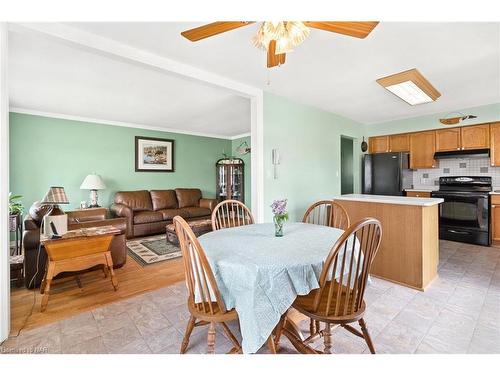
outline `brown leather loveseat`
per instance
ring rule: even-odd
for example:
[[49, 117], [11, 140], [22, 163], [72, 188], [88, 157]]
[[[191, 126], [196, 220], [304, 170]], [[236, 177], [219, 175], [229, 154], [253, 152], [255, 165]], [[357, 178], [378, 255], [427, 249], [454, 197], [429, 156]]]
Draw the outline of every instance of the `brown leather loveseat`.
[[[25, 284], [27, 288], [34, 288], [39, 286], [44, 275], [47, 259], [47, 255], [43, 247], [40, 247], [40, 237], [41, 223], [44, 216], [50, 208], [49, 206], [42, 206], [36, 203], [29, 209], [29, 214], [25, 217], [24, 224], [23, 242], [25, 254]], [[68, 230], [112, 225], [121, 230], [120, 234], [114, 236], [110, 249], [113, 261], [114, 268], [120, 268], [126, 263], [127, 257], [127, 252], [125, 235], [126, 229], [126, 220], [120, 218], [110, 219], [106, 219], [107, 210], [103, 208], [90, 210], [68, 211], [64, 212], [68, 215]], [[63, 277], [68, 276], [68, 273], [62, 273], [59, 277]]]
[[166, 225], [172, 223], [173, 218], [178, 215], [189, 221], [195, 219], [210, 218], [211, 214], [217, 203], [216, 199], [208, 199], [202, 198], [202, 194], [200, 189], [186, 188], [178, 188], [174, 190], [159, 190], [123, 191], [115, 193], [114, 203], [111, 207], [111, 211], [114, 216], [126, 218], [127, 222], [127, 238], [164, 233]]

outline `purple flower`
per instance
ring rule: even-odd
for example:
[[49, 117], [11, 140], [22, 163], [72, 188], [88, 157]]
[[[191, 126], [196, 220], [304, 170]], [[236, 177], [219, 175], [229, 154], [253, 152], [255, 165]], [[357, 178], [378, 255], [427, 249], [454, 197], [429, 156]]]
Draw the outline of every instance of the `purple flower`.
[[274, 215], [284, 215], [287, 213], [286, 208], [287, 203], [287, 199], [283, 199], [279, 200], [275, 200], [271, 205], [272, 211]]

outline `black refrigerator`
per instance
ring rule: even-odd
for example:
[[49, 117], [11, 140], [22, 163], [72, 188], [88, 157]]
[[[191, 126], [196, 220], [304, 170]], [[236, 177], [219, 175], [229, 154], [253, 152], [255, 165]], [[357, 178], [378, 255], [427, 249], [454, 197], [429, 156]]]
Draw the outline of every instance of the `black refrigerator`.
[[375, 154], [368, 154], [364, 155], [362, 173], [362, 190], [363, 194], [387, 195], [394, 196], [400, 196], [404, 194], [404, 189], [411, 188], [413, 183], [412, 178], [412, 172], [409, 168], [409, 153], [377, 153]]

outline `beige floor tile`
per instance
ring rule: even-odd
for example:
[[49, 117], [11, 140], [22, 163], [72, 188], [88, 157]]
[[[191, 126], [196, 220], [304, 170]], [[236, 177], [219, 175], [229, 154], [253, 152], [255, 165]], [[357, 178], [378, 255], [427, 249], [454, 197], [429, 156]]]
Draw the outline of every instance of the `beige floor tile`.
[[388, 294], [384, 294], [372, 304], [368, 308], [368, 310], [372, 311], [386, 317], [390, 320], [394, 318], [401, 310], [405, 306], [408, 304], [408, 300], [402, 299]]
[[437, 325], [433, 325], [417, 348], [416, 353], [427, 354], [465, 354], [469, 346], [472, 337], [472, 333], [468, 334], [461, 334], [449, 327], [445, 327]]
[[153, 353], [165, 353], [165, 348], [175, 347], [175, 353], [179, 353], [179, 352], [183, 337], [179, 331], [171, 326], [166, 328], [159, 330], [153, 334], [148, 335], [144, 336], [144, 338]]
[[451, 304], [464, 307], [475, 306], [482, 306], [485, 300], [486, 292], [479, 290], [475, 288], [468, 288], [457, 286], [453, 294], [447, 302]]
[[69, 346], [63, 346], [62, 351], [63, 354], [107, 354], [108, 351], [104, 344], [102, 337], [99, 336], [75, 345]]
[[135, 326], [126, 326], [106, 333], [102, 335], [104, 344], [110, 352], [115, 352], [115, 353], [124, 347], [137, 340], [141, 339], [141, 335]]
[[425, 333], [432, 324], [444, 306], [443, 304], [436, 301], [421, 294], [418, 294], [415, 298], [411, 300], [407, 306], [395, 317], [393, 321], [408, 326], [415, 330]]
[[62, 347], [67, 347], [72, 346], [97, 337], [100, 336], [100, 333], [96, 322], [94, 321], [77, 327], [70, 331], [68, 330], [61, 334], [61, 341]]
[[100, 334], [104, 334], [111, 331], [134, 324], [127, 312], [123, 312], [113, 316], [106, 315], [101, 318], [95, 319], [99, 330]]
[[110, 350], [110, 353], [115, 354], [152, 354], [151, 350], [143, 338], [138, 338], [120, 347], [115, 348]]
[[414, 352], [424, 336], [424, 332], [415, 329], [407, 325], [393, 321], [373, 340], [376, 352], [378, 353], [395, 354], [410, 354]]
[[476, 327], [471, 342], [468, 352], [476, 354], [491, 354], [493, 353], [500, 354], [500, 328], [493, 328], [490, 326], [479, 323]]

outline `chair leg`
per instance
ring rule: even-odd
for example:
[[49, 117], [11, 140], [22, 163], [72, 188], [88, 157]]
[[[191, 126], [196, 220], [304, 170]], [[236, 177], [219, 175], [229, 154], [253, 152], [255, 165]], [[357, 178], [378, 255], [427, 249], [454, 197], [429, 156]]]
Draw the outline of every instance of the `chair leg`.
[[286, 318], [286, 314], [287, 313], [283, 314], [275, 329], [275, 336], [274, 340], [276, 349], [278, 350], [281, 336], [282, 334]]
[[276, 349], [275, 344], [272, 333], [271, 333], [267, 341], [268, 348], [270, 352], [270, 354], [275, 354], [277, 353]]
[[325, 328], [323, 332], [324, 340], [324, 344], [325, 350], [324, 348], [324, 353], [330, 354], [331, 352], [332, 343], [331, 342], [331, 326], [329, 323], [325, 323]]
[[236, 352], [241, 353], [242, 351], [242, 349], [240, 344], [227, 325], [223, 322], [220, 323], [227, 337], [231, 342], [233, 345]]
[[362, 317], [359, 321], [360, 326], [363, 334], [363, 336], [368, 346], [371, 353], [372, 354], [376, 354], [375, 349], [364, 320]]
[[184, 354], [186, 351], [189, 344], [189, 342], [190, 336], [192, 332], [196, 322], [196, 319], [192, 316], [191, 316], [188, 322], [183, 340], [181, 345], [180, 354]]
[[309, 328], [311, 337], [313, 334], [314, 336], [316, 326], [315, 322], [311, 317], [310, 322], [310, 326]]
[[215, 354], [215, 334], [216, 336], [215, 323], [213, 322], [211, 322], [209, 326], [208, 333], [207, 341], [208, 347], [208, 354]]

